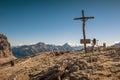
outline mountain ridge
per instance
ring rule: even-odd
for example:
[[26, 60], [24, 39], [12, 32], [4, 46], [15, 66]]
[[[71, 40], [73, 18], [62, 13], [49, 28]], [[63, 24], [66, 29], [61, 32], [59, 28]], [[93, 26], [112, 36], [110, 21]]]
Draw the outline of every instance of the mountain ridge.
[[120, 42], [118, 42], [113, 45], [117, 46], [120, 46]]
[[28, 56], [33, 55], [40, 52], [44, 52], [56, 50], [80, 50], [84, 47], [80, 46], [76, 46], [72, 47], [72, 46], [68, 44], [70, 43], [65, 43], [64, 45], [60, 45], [46, 44], [43, 42], [38, 42], [38, 43], [30, 45], [25, 45], [21, 46], [17, 47], [19, 46], [13, 47], [12, 48], [12, 49], [14, 56], [19, 57], [24, 57]]

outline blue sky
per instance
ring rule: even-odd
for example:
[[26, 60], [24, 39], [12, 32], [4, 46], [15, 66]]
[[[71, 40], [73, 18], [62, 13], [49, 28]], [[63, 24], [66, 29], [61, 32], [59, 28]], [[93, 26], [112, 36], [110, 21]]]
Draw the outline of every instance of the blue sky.
[[42, 42], [53, 44], [63, 44], [67, 42], [77, 43], [78, 44], [80, 43], [80, 39], [83, 38], [82, 31], [82, 22], [73, 20], [73, 18], [77, 17], [81, 17], [81, 11], [83, 8], [85, 12], [85, 16], [94, 16], [95, 18], [86, 22], [86, 28], [87, 38], [91, 39], [95, 38], [100, 41], [99, 42], [100, 44], [104, 42], [105, 42], [109, 45], [113, 44], [115, 42], [120, 41], [120, 35], [119, 37], [120, 31], [120, 8], [120, 0], [0, 0], [0, 32], [6, 34], [10, 42], [12, 45], [25, 44], [29, 44], [33, 43]]

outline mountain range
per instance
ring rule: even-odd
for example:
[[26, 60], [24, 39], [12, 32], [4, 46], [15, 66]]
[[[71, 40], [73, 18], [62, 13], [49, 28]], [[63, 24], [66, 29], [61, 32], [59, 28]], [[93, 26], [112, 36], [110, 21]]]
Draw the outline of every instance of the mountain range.
[[60, 46], [48, 44], [42, 43], [44, 42], [39, 42], [39, 43], [31, 45], [26, 45], [20, 46], [12, 47], [12, 51], [14, 55], [14, 56], [19, 57], [24, 57], [36, 54], [40, 52], [44, 52], [56, 50], [80, 50], [84, 47], [80, 46], [72, 46], [68, 43], [63, 44], [65, 45]]
[[120, 42], [116, 43], [114, 45], [116, 46], [120, 46]]

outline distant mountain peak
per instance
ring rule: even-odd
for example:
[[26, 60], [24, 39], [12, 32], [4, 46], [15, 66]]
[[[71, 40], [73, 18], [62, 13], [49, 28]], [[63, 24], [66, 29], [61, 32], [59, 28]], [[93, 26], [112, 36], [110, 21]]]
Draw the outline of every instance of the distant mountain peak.
[[113, 45], [120, 46], [120, 42], [117, 42]]
[[64, 45], [69, 45], [69, 43], [65, 43]]
[[40, 42], [35, 45], [45, 45], [45, 43], [44, 42]]

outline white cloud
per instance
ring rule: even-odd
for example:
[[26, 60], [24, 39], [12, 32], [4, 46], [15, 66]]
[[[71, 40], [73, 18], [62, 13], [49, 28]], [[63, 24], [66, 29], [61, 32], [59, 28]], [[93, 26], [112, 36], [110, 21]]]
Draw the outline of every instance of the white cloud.
[[79, 43], [71, 42], [67, 42], [69, 45], [74, 47], [75, 46], [81, 46], [81, 44]]
[[28, 43], [20, 42], [22, 43], [18, 42], [14, 43], [16, 42], [10, 42], [11, 44], [11, 46], [18, 46], [27, 45], [31, 45], [36, 43]]
[[[18, 42], [10, 42], [11, 44], [11, 46], [16, 46], [29, 45], [36, 44], [38, 42], [34, 43], [28, 43], [20, 42], [22, 43]], [[76, 46], [81, 46], [81, 44], [79, 43], [72, 42], [68, 41], [67, 43], [71, 46], [73, 47]], [[56, 43], [54, 44], [53, 45], [61, 46], [65, 44], [66, 43]], [[52, 44], [50, 43], [44, 43], [47, 44]]]
[[120, 41], [115, 41], [114, 44], [119, 43], [120, 43]]

